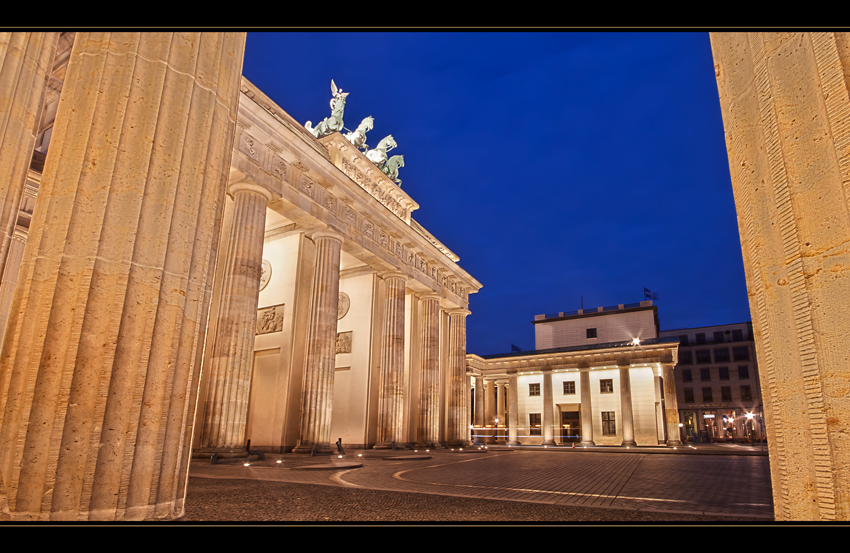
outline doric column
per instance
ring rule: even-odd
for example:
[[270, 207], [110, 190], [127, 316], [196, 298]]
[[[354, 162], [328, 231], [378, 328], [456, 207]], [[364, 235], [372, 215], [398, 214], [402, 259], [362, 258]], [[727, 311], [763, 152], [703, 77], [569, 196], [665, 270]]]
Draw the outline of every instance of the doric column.
[[8, 505], [14, 520], [132, 520], [182, 517], [188, 459], [187, 421], [193, 421], [196, 402], [195, 352], [201, 346], [205, 298], [211, 286], [210, 259], [214, 259], [233, 142], [245, 39], [245, 33], [76, 33], [34, 214], [4, 341], [0, 374], [9, 376], [0, 435], [0, 470], [10, 492]]
[[498, 429], [498, 424], [505, 425], [505, 394], [507, 381], [501, 380], [496, 382], [496, 399], [497, 403], [496, 416], [498, 420], [496, 432], [498, 443], [504, 443], [504, 432]]
[[300, 438], [297, 446], [293, 449], [293, 453], [310, 453], [315, 448], [318, 453], [329, 453], [333, 451], [330, 441], [338, 313], [340, 257], [342, 236], [331, 230], [321, 230], [313, 233], [312, 239], [316, 247], [314, 270], [311, 293], [311, 311], [307, 331], [307, 349], [302, 387]]
[[655, 407], [656, 418], [657, 440], [658, 445], [663, 445], [665, 442], [665, 424], [662, 403], [661, 374], [661, 368], [656, 366], [653, 370], [654, 385]]
[[390, 449], [393, 442], [402, 443], [404, 361], [405, 309], [405, 286], [406, 276], [402, 273], [387, 273], [383, 277], [386, 287], [383, 322], [379, 390], [377, 442], [374, 449]]
[[551, 369], [545, 369], [543, 372], [543, 411], [542, 415], [543, 437], [543, 445], [555, 445], [553, 428], [554, 424], [553, 401], [552, 376]]
[[422, 331], [421, 366], [419, 383], [420, 391], [420, 410], [418, 440], [419, 445], [434, 447], [439, 441], [440, 397], [439, 362], [440, 322], [440, 303], [441, 296], [433, 294], [421, 297]]
[[662, 364], [666, 423], [667, 433], [667, 446], [674, 446], [682, 445], [680, 439], [679, 420], [674, 373], [674, 364]]
[[474, 426], [478, 427], [474, 430], [474, 445], [482, 445], [486, 442], [484, 436], [486, 432], [485, 427], [485, 390], [484, 379], [480, 376], [475, 376], [475, 399], [474, 412], [475, 410]]
[[518, 439], [518, 409], [517, 374], [514, 372], [509, 374], [508, 399], [508, 446], [516, 446], [521, 445]]
[[229, 191], [234, 200], [234, 205], [224, 272], [217, 326], [212, 349], [209, 383], [205, 400], [204, 422], [202, 430], [201, 449], [195, 452], [195, 457], [210, 457], [214, 453], [223, 458], [246, 457], [246, 427], [249, 395], [253, 368], [257, 310], [262, 263], [266, 210], [271, 194], [260, 186], [246, 182], [239, 182], [230, 186]]
[[581, 414], [582, 436], [581, 445], [595, 445], [593, 438], [593, 412], [591, 402], [591, 392], [589, 374], [589, 369], [581, 369], [580, 374], [581, 400]]
[[485, 412], [482, 426], [491, 425], [490, 429], [484, 428], [485, 443], [491, 444], [495, 442], [495, 430], [494, 426], [495, 412], [495, 383], [491, 380], [485, 380], [484, 385], [484, 402]]
[[449, 312], [450, 318], [449, 382], [447, 442], [451, 445], [466, 445], [470, 444], [469, 435], [469, 418], [468, 397], [469, 379], [466, 374], [466, 317], [471, 312], [466, 309], [457, 309]]
[[619, 365], [620, 387], [620, 395], [622, 426], [622, 435], [623, 437], [622, 446], [636, 446], [634, 427], [633, 412], [630, 383], [630, 369], [629, 365]]

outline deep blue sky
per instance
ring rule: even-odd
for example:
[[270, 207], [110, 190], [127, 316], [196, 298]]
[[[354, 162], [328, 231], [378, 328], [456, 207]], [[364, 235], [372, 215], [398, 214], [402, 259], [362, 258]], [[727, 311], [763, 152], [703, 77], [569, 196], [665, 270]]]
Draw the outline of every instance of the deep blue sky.
[[243, 74], [298, 121], [317, 123], [329, 114], [330, 79], [348, 93], [344, 122], [352, 130], [369, 114], [376, 119], [366, 141], [371, 146], [392, 133], [407, 164], [399, 171], [403, 187], [421, 206], [412, 216], [461, 257], [459, 264], [483, 284], [481, 292], [469, 296], [472, 315], [467, 318], [467, 351], [479, 354], [509, 352], [512, 342], [523, 349], [534, 349], [533, 315], [579, 309], [582, 295], [586, 308], [642, 301], [644, 287], [656, 292], [661, 330], [750, 321], [737, 225], [708, 33], [542, 33], [459, 32], [305, 33], [248, 33]]

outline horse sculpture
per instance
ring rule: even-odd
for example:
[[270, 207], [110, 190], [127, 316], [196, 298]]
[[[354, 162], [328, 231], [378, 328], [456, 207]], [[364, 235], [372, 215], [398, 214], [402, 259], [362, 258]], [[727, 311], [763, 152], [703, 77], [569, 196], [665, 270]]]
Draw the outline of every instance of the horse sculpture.
[[342, 90], [337, 88], [333, 80], [331, 81], [331, 89], [333, 97], [330, 102], [332, 112], [331, 116], [324, 119], [315, 127], [311, 127], [311, 121], [305, 122], [305, 128], [313, 134], [317, 138], [321, 138], [343, 129], [343, 115], [346, 98], [349, 93], [343, 93]]
[[370, 150], [366, 153], [366, 157], [376, 165], [377, 167], [382, 168], [387, 161], [387, 152], [393, 148], [397, 147], [397, 144], [390, 134], [380, 141], [376, 148]]
[[362, 121], [355, 131], [345, 134], [344, 137], [350, 141], [356, 148], [365, 148], [368, 152], [368, 147], [365, 142], [366, 140], [366, 132], [373, 128], [373, 117], [370, 116], [363, 119]]
[[404, 160], [403, 155], [395, 155], [390, 157], [386, 163], [381, 169], [382, 171], [400, 187], [401, 187], [401, 180], [397, 178], [398, 176], [398, 168], [404, 166]]

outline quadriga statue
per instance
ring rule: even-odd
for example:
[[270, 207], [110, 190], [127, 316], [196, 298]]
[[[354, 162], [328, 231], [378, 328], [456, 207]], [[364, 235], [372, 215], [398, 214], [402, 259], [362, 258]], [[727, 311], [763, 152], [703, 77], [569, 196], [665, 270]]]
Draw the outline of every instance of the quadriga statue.
[[337, 88], [333, 80], [331, 82], [331, 89], [333, 97], [330, 101], [331, 115], [320, 122], [316, 127], [312, 127], [311, 121], [305, 122], [305, 127], [309, 131], [317, 138], [321, 138], [343, 129], [343, 115], [346, 99], [348, 93], [343, 93], [342, 90]]

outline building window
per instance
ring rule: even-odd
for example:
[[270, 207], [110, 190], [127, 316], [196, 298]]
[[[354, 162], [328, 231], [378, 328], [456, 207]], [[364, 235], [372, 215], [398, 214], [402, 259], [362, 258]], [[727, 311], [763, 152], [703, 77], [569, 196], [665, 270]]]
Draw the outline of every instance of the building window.
[[739, 342], [743, 341], [743, 332], [740, 328], [736, 330], [732, 330], [732, 338], [733, 342]]
[[688, 336], [686, 335], [681, 335], [677, 337], [679, 337], [681, 347], [682, 346], [687, 346], [688, 344]]
[[586, 329], [586, 334], [588, 339], [593, 338], [597, 338], [597, 329], [595, 328], [590, 328]]
[[752, 399], [751, 390], [749, 385], [745, 385], [741, 386], [741, 393], [742, 401], [752, 401]]
[[749, 354], [749, 348], [745, 346], [746, 347], [739, 347], [733, 348], [734, 361], [750, 361]]
[[683, 382], [691, 382], [692, 380], [692, 374], [690, 369], [683, 369], [682, 372], [682, 376]]
[[716, 331], [712, 334], [714, 334], [714, 342], [717, 343], [724, 343], [725, 341], [724, 336], [724, 332], [722, 331]]
[[729, 380], [729, 371], [728, 367], [720, 367], [718, 368], [719, 374], [719, 379], [722, 380]]
[[694, 403], [694, 393], [692, 388], [684, 388], [684, 402], [687, 403]]
[[693, 361], [692, 360], [692, 351], [680, 351], [678, 358], [678, 363], [684, 365], [691, 365]]
[[601, 379], [600, 382], [600, 393], [613, 393], [613, 379]]
[[748, 366], [744, 365], [745, 366], [738, 366], [738, 378], [741, 379], [749, 379]]
[[705, 333], [697, 333], [696, 336], [696, 344], [698, 345], [702, 345], [706, 343], [705, 337]]
[[700, 364], [711, 364], [711, 354], [710, 350], [696, 350], [696, 362]]
[[575, 394], [575, 381], [566, 381], [564, 382], [563, 383], [563, 394]]
[[540, 396], [540, 384], [538, 383], [531, 383], [533, 384], [529, 384], [529, 396]]
[[732, 400], [731, 391], [731, 387], [727, 386], [723, 386], [722, 388], [721, 386], [721, 397], [722, 401], [730, 401]]
[[710, 369], [706, 368], [701, 368], [700, 371], [700, 375], [701, 381], [709, 381], [711, 380], [710, 373]]
[[703, 402], [713, 402], [712, 388], [710, 387], [702, 387]]
[[602, 435], [616, 435], [615, 412], [602, 412]]
[[541, 436], [541, 414], [537, 413], [532, 413], [534, 414], [529, 414], [530, 435], [535, 436]]
[[726, 362], [730, 362], [729, 353], [729, 348], [714, 348], [714, 354], [715, 362], [717, 363]]

